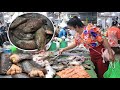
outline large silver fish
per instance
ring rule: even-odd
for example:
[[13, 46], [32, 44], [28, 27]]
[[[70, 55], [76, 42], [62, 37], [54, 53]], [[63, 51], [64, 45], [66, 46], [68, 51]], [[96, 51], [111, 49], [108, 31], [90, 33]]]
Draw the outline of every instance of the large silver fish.
[[22, 68], [25, 73], [29, 73], [33, 70], [34, 66], [28, 61], [30, 60], [27, 60], [20, 63], [20, 64]]

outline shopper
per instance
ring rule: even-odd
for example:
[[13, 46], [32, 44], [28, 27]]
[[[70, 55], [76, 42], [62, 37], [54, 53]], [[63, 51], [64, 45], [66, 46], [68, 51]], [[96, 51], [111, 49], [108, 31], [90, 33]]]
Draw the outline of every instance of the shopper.
[[66, 32], [67, 27], [62, 28], [60, 29], [58, 37], [60, 38], [64, 36], [67, 37], [67, 30]]
[[84, 25], [79, 18], [75, 17], [74, 17], [70, 19], [67, 23], [69, 29], [74, 30], [77, 32], [75, 39], [73, 43], [67, 47], [60, 50], [59, 53], [60, 54], [65, 51], [73, 48], [80, 44], [84, 44], [85, 47], [89, 49], [90, 53], [91, 59], [95, 66], [95, 70], [98, 76], [98, 78], [103, 78], [103, 75], [106, 70], [107, 70], [108, 66], [108, 62], [104, 63], [103, 64], [103, 59], [101, 55], [101, 49], [105, 47], [106, 48], [108, 49], [110, 56], [110, 60], [113, 61], [114, 61], [114, 57], [112, 53], [112, 51], [106, 39], [103, 39], [101, 35], [98, 33], [96, 28], [94, 28], [90, 27], [93, 26], [89, 24], [90, 26], [89, 28], [84, 26]]
[[119, 22], [114, 22], [116, 21], [112, 22], [112, 26], [107, 30], [106, 36], [108, 37], [108, 41], [111, 47], [118, 47], [118, 40], [120, 40], [120, 29], [117, 27], [118, 23]]

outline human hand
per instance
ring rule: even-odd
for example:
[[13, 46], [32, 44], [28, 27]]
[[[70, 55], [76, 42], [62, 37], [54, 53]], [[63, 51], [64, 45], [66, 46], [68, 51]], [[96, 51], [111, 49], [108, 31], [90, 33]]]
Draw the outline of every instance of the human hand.
[[114, 62], [115, 60], [115, 58], [113, 54], [110, 54], [110, 61]]
[[9, 70], [7, 72], [8, 75], [12, 75], [20, 73], [22, 73], [22, 69], [18, 66], [14, 64], [13, 64]]
[[42, 50], [40, 50], [35, 53], [39, 54], [43, 54], [47, 51], [44, 49]]
[[65, 49], [61, 49], [60, 51], [59, 49], [59, 55], [61, 55], [64, 50]]

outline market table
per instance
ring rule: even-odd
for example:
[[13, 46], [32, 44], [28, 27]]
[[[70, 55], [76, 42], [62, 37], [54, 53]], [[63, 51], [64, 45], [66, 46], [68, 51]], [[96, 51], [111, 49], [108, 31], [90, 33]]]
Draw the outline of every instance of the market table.
[[[90, 56], [89, 53], [75, 52], [81, 56], [83, 56], [87, 58], [89, 58], [88, 60], [84, 60], [86, 61], [82, 64], [86, 64], [89, 65], [91, 69], [89, 70], [85, 69], [91, 77], [92, 78], [97, 78], [97, 75], [94, 70], [95, 68], [95, 67], [91, 60], [90, 60]], [[82, 48], [80, 49], [87, 52], [86, 49]], [[61, 78], [59, 76], [55, 76], [55, 78]], [[63, 58], [64, 58], [64, 56], [60, 57]], [[77, 46], [76, 50], [78, 48], [79, 49]], [[57, 51], [56, 49], [56, 51], [55, 54]], [[64, 54], [66, 53], [65, 51]], [[71, 48], [71, 50], [72, 50], [72, 49]], [[74, 50], [74, 49], [73, 48], [73, 50]], [[54, 51], [53, 50], [53, 52], [54, 52]]]
[[[92, 78], [97, 78], [97, 76], [94, 70], [95, 68], [95, 67], [91, 60], [87, 60], [83, 63], [86, 64], [90, 64], [88, 65], [92, 68], [90, 70], [86, 70], [91, 77]], [[59, 76], [55, 76], [55, 78], [61, 78]]]

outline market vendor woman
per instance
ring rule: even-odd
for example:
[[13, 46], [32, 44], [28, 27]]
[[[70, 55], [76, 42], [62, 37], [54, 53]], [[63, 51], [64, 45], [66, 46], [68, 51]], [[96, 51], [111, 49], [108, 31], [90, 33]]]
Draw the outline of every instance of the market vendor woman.
[[108, 45], [108, 41], [104, 38], [102, 37], [99, 31], [97, 31], [97, 29], [91, 25], [91, 24], [86, 27], [85, 26], [78, 17], [74, 16], [76, 17], [71, 18], [67, 23], [69, 29], [74, 30], [77, 32], [75, 39], [73, 43], [67, 47], [60, 50], [59, 52], [61, 55], [63, 51], [64, 52], [65, 51], [73, 48], [80, 44], [85, 44], [83, 45], [87, 48], [89, 48], [91, 59], [95, 66], [95, 72], [97, 73], [98, 77], [99, 78], [103, 78], [103, 75], [106, 70], [107, 70], [108, 66], [108, 62], [104, 63], [103, 62], [102, 54], [101, 50], [104, 48], [107, 48], [110, 55], [110, 60], [113, 61], [114, 61], [114, 54], [113, 56], [112, 51], [109, 44]]

